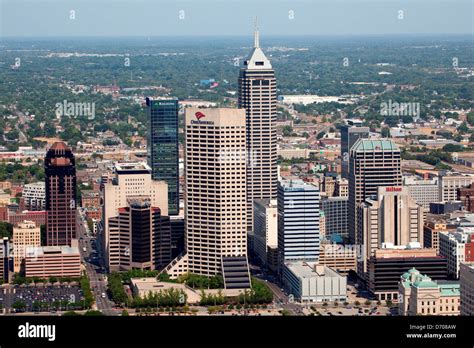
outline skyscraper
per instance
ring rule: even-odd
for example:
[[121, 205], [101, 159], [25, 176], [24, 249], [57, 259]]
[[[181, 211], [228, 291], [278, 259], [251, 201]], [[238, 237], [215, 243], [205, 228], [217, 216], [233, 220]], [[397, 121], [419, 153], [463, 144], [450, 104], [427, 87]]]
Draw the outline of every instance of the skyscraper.
[[405, 246], [411, 243], [418, 243], [423, 247], [423, 208], [414, 201], [409, 195], [408, 188], [404, 187], [379, 187], [377, 196], [366, 199], [358, 208], [357, 217], [359, 240], [362, 245], [362, 254], [358, 259], [358, 272], [362, 278], [367, 270], [367, 263], [370, 257], [374, 256], [375, 251], [384, 245]]
[[153, 181], [151, 175], [151, 168], [145, 163], [121, 162], [114, 165], [114, 175], [111, 181], [104, 184], [103, 191], [103, 198], [104, 202], [103, 206], [102, 223], [102, 246], [107, 267], [111, 270], [115, 270], [119, 269], [123, 258], [129, 261], [130, 251], [120, 238], [117, 237], [117, 230], [112, 228], [109, 221], [119, 215], [120, 208], [126, 208], [129, 204], [129, 198], [147, 196], [151, 198], [150, 203], [152, 207], [156, 207], [160, 209], [160, 216], [168, 216], [168, 203], [167, 184], [163, 181]]
[[50, 148], [46, 155], [44, 164], [45, 170], [46, 206], [47, 215], [46, 224], [46, 244], [49, 246], [56, 246], [71, 245], [71, 240], [76, 238], [76, 179], [75, 158], [70, 148], [63, 142], [55, 142]]
[[278, 190], [278, 247], [280, 258], [280, 265], [287, 262], [296, 261], [318, 261], [319, 254], [320, 240], [319, 214], [320, 194], [318, 188], [310, 184], [306, 184], [302, 182], [285, 181], [279, 183]]
[[253, 216], [253, 200], [258, 199], [276, 199], [277, 185], [277, 146], [276, 123], [276, 81], [274, 71], [271, 64], [259, 46], [259, 31], [255, 30], [254, 47], [250, 55], [244, 62], [244, 67], [240, 70], [238, 94], [238, 107], [246, 110], [246, 133], [247, 167], [246, 171], [247, 185], [247, 230], [252, 238]]
[[358, 139], [363, 138], [368, 138], [370, 130], [369, 127], [362, 127], [362, 121], [349, 119], [344, 126], [343, 124], [340, 131], [341, 133], [341, 173], [342, 177], [347, 179], [349, 176], [349, 155], [351, 147], [355, 144]]
[[134, 268], [141, 269], [160, 270], [169, 264], [171, 260], [171, 233], [170, 218], [167, 216], [162, 216], [160, 208], [152, 206], [150, 196], [135, 196], [127, 198], [127, 205], [118, 209], [118, 216], [109, 219], [109, 229], [111, 242], [110, 253], [110, 259], [117, 262], [111, 262], [111, 271], [122, 271]]
[[358, 205], [371, 196], [378, 195], [378, 187], [385, 186], [402, 186], [401, 159], [401, 155], [400, 150], [395, 143], [387, 139], [369, 140], [371, 139], [359, 139], [353, 146], [350, 151], [349, 174], [349, 200], [348, 204], [349, 228], [349, 238], [351, 244], [360, 244], [364, 242], [359, 237], [357, 225], [357, 213]]
[[149, 125], [148, 138], [148, 147], [149, 151], [148, 158], [148, 163], [152, 169], [152, 174], [153, 180], [160, 180], [165, 181], [168, 185], [168, 215], [177, 215], [179, 212], [179, 168], [178, 164], [179, 158], [178, 152], [179, 148], [178, 135], [178, 99], [158, 99], [154, 100], [146, 98]]
[[228, 109], [209, 109], [201, 110], [192, 108], [186, 110], [185, 119], [185, 166], [186, 170], [185, 217], [185, 239], [190, 272], [206, 275], [214, 275], [221, 272], [222, 258], [228, 256], [246, 256], [247, 251], [246, 234], [245, 175], [245, 123], [244, 110]]
[[245, 157], [245, 111], [241, 109], [218, 108], [206, 109], [188, 108], [185, 113], [185, 244], [186, 254], [176, 260], [165, 270], [173, 277], [187, 272], [210, 276], [222, 273], [226, 288], [246, 288], [250, 286], [250, 280], [247, 259], [247, 242]]

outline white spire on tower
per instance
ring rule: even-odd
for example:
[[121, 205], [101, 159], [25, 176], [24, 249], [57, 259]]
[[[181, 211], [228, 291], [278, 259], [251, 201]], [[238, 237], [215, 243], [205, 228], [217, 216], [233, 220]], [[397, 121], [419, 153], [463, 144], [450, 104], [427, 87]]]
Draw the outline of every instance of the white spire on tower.
[[254, 25], [255, 29], [254, 34], [254, 47], [257, 48], [259, 47], [259, 35], [258, 24], [257, 17], [255, 17], [255, 21]]

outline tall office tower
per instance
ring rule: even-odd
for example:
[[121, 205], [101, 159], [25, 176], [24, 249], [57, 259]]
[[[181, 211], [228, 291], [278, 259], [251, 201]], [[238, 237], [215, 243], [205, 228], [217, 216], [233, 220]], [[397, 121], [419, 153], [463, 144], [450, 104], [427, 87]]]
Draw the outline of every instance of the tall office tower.
[[401, 186], [402, 182], [401, 163], [401, 152], [393, 141], [385, 139], [372, 140], [368, 139], [359, 139], [352, 147], [350, 151], [349, 172], [349, 200], [348, 204], [349, 230], [349, 239], [351, 244], [360, 244], [363, 242], [358, 239], [357, 224], [357, 209], [359, 204], [369, 197], [378, 194], [378, 187], [383, 186]]
[[[120, 208], [127, 207], [129, 197], [148, 196], [151, 198], [151, 206], [160, 208], [162, 216], [168, 216], [168, 201], [167, 184], [163, 181], [156, 181], [152, 180], [151, 169], [146, 163], [120, 162], [114, 165], [113, 172], [113, 176], [110, 181], [105, 183], [103, 187], [103, 209], [101, 229], [102, 248], [107, 268], [114, 269], [117, 265], [117, 258], [112, 257], [114, 248], [113, 248], [115, 240], [111, 237], [109, 226], [109, 219], [117, 216]], [[121, 249], [125, 257], [126, 249]]]
[[422, 246], [423, 242], [423, 208], [414, 201], [409, 195], [408, 189], [404, 187], [379, 187], [377, 197], [367, 198], [364, 203], [358, 206], [357, 220], [359, 237], [358, 238], [362, 247], [362, 254], [358, 259], [357, 271], [362, 278], [367, 271], [367, 264], [370, 257], [374, 256], [375, 251], [384, 245], [405, 246], [415, 242]]
[[362, 121], [358, 120], [347, 119], [345, 125], [342, 125], [340, 132], [341, 132], [341, 172], [342, 178], [348, 179], [349, 175], [349, 164], [350, 150], [357, 140], [361, 138], [369, 138], [370, 128], [362, 126]]
[[275, 74], [271, 64], [259, 46], [259, 33], [256, 29], [254, 47], [250, 55], [244, 62], [244, 66], [240, 71], [238, 83], [238, 107], [245, 109], [246, 118], [247, 178], [247, 230], [249, 234], [249, 242], [252, 243], [253, 237], [253, 200], [258, 199], [276, 199], [277, 183], [277, 144], [276, 121], [276, 103], [277, 103]]
[[255, 235], [254, 244], [254, 252], [259, 259], [263, 266], [268, 268], [273, 271], [277, 271], [278, 263], [278, 219], [277, 200], [271, 200], [266, 199], [262, 200], [254, 200], [254, 231]]
[[[222, 272], [226, 288], [237, 287], [248, 287], [250, 282], [247, 258], [246, 213], [246, 183], [245, 174], [246, 162], [245, 139], [245, 111], [241, 109], [230, 109], [226, 108], [204, 109], [190, 108], [185, 111], [185, 243], [188, 272], [211, 276]], [[241, 275], [227, 273], [227, 266], [232, 267], [232, 263]], [[232, 281], [234, 276], [239, 279], [234, 283]]]
[[280, 266], [287, 262], [296, 261], [318, 261], [320, 244], [320, 229], [319, 225], [320, 193], [317, 187], [300, 181], [285, 181], [279, 182], [278, 189], [278, 245], [280, 261]]
[[154, 100], [146, 98], [149, 125], [148, 138], [148, 163], [152, 170], [152, 174], [153, 180], [165, 181], [168, 185], [168, 215], [177, 215], [179, 212], [179, 169], [178, 165], [179, 157], [178, 153], [179, 149], [178, 132], [178, 99], [158, 99]]
[[152, 206], [150, 196], [135, 196], [127, 198], [127, 206], [119, 208], [117, 216], [109, 219], [110, 247], [109, 259], [111, 271], [123, 271], [134, 269], [161, 270], [171, 262], [171, 233], [170, 218], [161, 214], [160, 208]]
[[71, 245], [71, 240], [76, 238], [76, 177], [75, 158], [70, 148], [63, 142], [55, 142], [47, 152], [44, 162], [45, 169], [46, 205], [47, 216], [46, 223], [46, 246], [56, 246]]

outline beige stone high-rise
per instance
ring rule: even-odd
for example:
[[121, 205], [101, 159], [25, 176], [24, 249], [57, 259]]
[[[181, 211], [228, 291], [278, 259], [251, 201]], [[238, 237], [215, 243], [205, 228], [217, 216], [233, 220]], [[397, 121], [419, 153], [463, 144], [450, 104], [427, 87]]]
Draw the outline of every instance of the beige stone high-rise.
[[26, 255], [26, 251], [27, 247], [37, 247], [41, 246], [40, 227], [37, 227], [35, 223], [31, 221], [24, 221], [17, 226], [13, 228], [13, 235], [14, 257], [14, 272], [20, 272], [22, 263]]
[[110, 219], [117, 216], [120, 208], [127, 207], [129, 198], [148, 196], [151, 200], [151, 206], [160, 208], [162, 216], [168, 216], [168, 187], [166, 181], [153, 181], [150, 167], [146, 163], [136, 162], [117, 162], [114, 167], [112, 180], [104, 185], [103, 192], [103, 201], [102, 240], [102, 245], [107, 266], [111, 271], [120, 269], [121, 258], [129, 259], [129, 251], [126, 246], [122, 245], [116, 229], [112, 230], [109, 227]]
[[240, 71], [238, 83], [238, 107], [245, 109], [246, 117], [246, 132], [247, 166], [246, 174], [247, 180], [247, 228], [252, 242], [253, 230], [253, 200], [258, 199], [276, 199], [277, 187], [277, 140], [276, 125], [277, 109], [276, 80], [274, 71], [271, 64], [259, 46], [259, 34], [256, 30], [254, 47], [250, 55], [244, 62], [244, 66]]
[[223, 258], [236, 256], [245, 257], [247, 253], [246, 224], [246, 186], [245, 171], [246, 167], [245, 126], [245, 111], [241, 109], [230, 109], [224, 108], [206, 109], [186, 108], [185, 118], [185, 243], [188, 272], [211, 276], [222, 272], [222, 266]]
[[379, 187], [377, 197], [368, 198], [359, 207], [357, 216], [358, 218], [358, 231], [361, 231], [360, 238], [362, 245], [362, 254], [358, 261], [358, 273], [362, 276], [367, 270], [367, 263], [370, 257], [374, 256], [374, 252], [385, 244], [396, 246], [404, 246], [415, 242], [423, 246], [423, 208], [412, 199], [409, 194], [408, 188], [399, 186]]

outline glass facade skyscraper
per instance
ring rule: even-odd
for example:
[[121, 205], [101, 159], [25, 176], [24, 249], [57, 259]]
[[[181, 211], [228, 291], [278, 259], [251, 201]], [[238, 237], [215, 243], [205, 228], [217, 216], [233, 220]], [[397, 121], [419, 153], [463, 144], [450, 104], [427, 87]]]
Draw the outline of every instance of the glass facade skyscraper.
[[280, 258], [280, 265], [287, 262], [298, 261], [318, 261], [319, 257], [320, 235], [320, 193], [318, 187], [298, 181], [282, 181], [278, 183], [278, 196], [277, 200], [278, 210], [278, 246]]
[[148, 116], [148, 147], [149, 151], [148, 156], [148, 163], [152, 169], [152, 176], [153, 180], [161, 180], [167, 182], [168, 186], [168, 215], [177, 215], [179, 212], [179, 162], [178, 117], [178, 99], [153, 99], [147, 98], [146, 101]]

